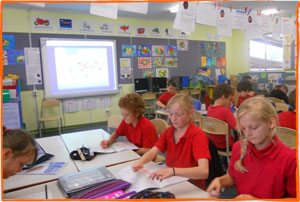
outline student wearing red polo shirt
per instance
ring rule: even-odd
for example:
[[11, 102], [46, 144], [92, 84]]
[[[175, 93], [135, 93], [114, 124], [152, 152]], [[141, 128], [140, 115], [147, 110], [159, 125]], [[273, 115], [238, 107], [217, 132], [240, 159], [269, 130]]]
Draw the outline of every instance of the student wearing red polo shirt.
[[296, 197], [296, 169], [297, 165], [296, 158], [296, 151], [286, 146], [279, 140], [275, 134], [278, 119], [276, 111], [268, 99], [261, 97], [254, 97], [246, 100], [240, 107], [237, 113], [237, 118], [238, 126], [243, 133], [244, 139], [234, 144], [228, 172], [226, 175], [215, 178], [208, 187], [207, 192], [212, 196], [218, 196], [222, 187], [236, 187], [238, 198], [259, 198], [272, 199], [279, 198]]
[[152, 122], [143, 116], [144, 112], [145, 106], [143, 99], [139, 95], [135, 94], [128, 94], [124, 96], [119, 100], [119, 106], [123, 115], [123, 120], [120, 125], [115, 132], [111, 135], [109, 139], [101, 141], [101, 147], [105, 148], [109, 147], [113, 143], [114, 143], [119, 136], [126, 136], [129, 141], [134, 144], [140, 148], [136, 152], [141, 155], [142, 155], [152, 148], [154, 146], [158, 139], [157, 133], [155, 127]]
[[168, 102], [172, 97], [176, 95], [176, 82], [172, 79], [168, 81], [167, 86], [167, 91], [161, 95], [157, 101], [156, 102], [156, 103], [160, 108], [165, 109], [166, 109], [166, 107], [168, 103]]
[[296, 130], [296, 89], [289, 94], [288, 100], [289, 100], [290, 107], [288, 111], [282, 112], [278, 114], [279, 120], [279, 124], [281, 127], [285, 127], [290, 128]]
[[253, 90], [251, 82], [248, 80], [243, 80], [239, 82], [237, 86], [237, 91], [239, 94], [238, 102], [236, 106], [237, 106], [237, 108], [247, 99], [251, 97], [252, 97], [256, 96], [255, 92]]
[[208, 145], [208, 138], [204, 132], [192, 122], [193, 116], [193, 104], [192, 99], [189, 95], [179, 94], [170, 99], [168, 105], [169, 113], [169, 118], [172, 122], [172, 126], [166, 129], [166, 130], [160, 137], [158, 141], [153, 148], [144, 155], [138, 162], [133, 165], [133, 170], [136, 171], [144, 166], [144, 164], [150, 161], [160, 152], [164, 153], [167, 152], [166, 157], [166, 164], [168, 168], [159, 170], [154, 172], [149, 176], [153, 179], [163, 180], [173, 176], [181, 176], [193, 179], [193, 183], [202, 188], [205, 188], [205, 181], [208, 177], [209, 167], [209, 161], [211, 158]]
[[[207, 111], [207, 116], [221, 120], [227, 123], [229, 127], [229, 134], [231, 134], [230, 130], [233, 129], [238, 132], [238, 129], [236, 124], [236, 120], [230, 108], [232, 105], [234, 99], [233, 97], [233, 93], [231, 87], [227, 84], [219, 84], [215, 87], [214, 92], [214, 97], [215, 101], [213, 105], [210, 105]], [[225, 136], [219, 135], [210, 134], [210, 137], [215, 144], [217, 148], [217, 149], [221, 150], [226, 151], [226, 140]], [[231, 135], [229, 135], [229, 147], [231, 148], [234, 142], [235, 142], [235, 138]]]

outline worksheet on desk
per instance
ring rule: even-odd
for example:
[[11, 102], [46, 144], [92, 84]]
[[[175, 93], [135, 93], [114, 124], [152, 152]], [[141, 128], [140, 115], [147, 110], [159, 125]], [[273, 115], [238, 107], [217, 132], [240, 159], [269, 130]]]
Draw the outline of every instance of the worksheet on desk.
[[140, 149], [137, 146], [127, 141], [116, 141], [118, 142], [114, 142], [110, 147], [106, 148], [105, 149], [100, 146], [90, 148], [95, 152], [98, 153], [110, 153], [123, 151], [127, 150], [131, 150]]

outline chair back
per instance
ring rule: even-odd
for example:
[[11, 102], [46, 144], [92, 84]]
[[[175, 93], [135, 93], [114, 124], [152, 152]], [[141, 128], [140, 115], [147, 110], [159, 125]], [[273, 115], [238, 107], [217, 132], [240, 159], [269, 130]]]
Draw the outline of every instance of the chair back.
[[276, 104], [277, 103], [286, 103], [284, 101], [278, 98], [274, 97], [268, 97], [268, 99], [272, 101], [272, 102]]
[[204, 115], [201, 119], [201, 128], [205, 133], [209, 134], [220, 135], [224, 135], [226, 140], [226, 152], [219, 151], [219, 154], [222, 155], [226, 155], [228, 164], [229, 166], [229, 158], [231, 154], [231, 153], [229, 150], [229, 128], [227, 123], [221, 120], [210, 117], [204, 117]]
[[284, 144], [293, 149], [296, 149], [296, 137], [297, 131], [289, 128], [283, 127], [277, 127], [276, 132], [277, 137], [281, 140]]
[[181, 94], [189, 95], [189, 91], [190, 92], [188, 89], [184, 89], [178, 92]]
[[190, 96], [193, 98], [200, 100], [201, 90], [199, 87], [198, 89], [194, 89], [190, 90]]
[[193, 114], [194, 116], [194, 123], [201, 128], [201, 124], [202, 114], [198, 111], [196, 110], [195, 109]]
[[110, 129], [112, 128], [117, 129], [122, 121], [123, 119], [124, 118], [120, 115], [113, 115], [109, 117], [107, 123], [107, 127], [108, 133], [110, 133]]
[[61, 102], [59, 100], [53, 99], [44, 99], [42, 102], [41, 118], [39, 119], [45, 120], [45, 121], [54, 119], [55, 120], [61, 117]]
[[276, 108], [275, 106], [277, 112], [280, 111], [284, 111], [282, 112], [287, 111], [289, 110], [289, 105], [284, 103], [275, 103]]
[[156, 129], [157, 134], [160, 135], [170, 126], [168, 124], [165, 120], [161, 119], [152, 119], [151, 121], [155, 127]]
[[148, 114], [148, 118], [150, 118], [150, 114], [151, 114], [155, 112], [155, 108], [156, 96], [153, 92], [149, 92], [142, 94], [142, 97], [145, 103], [145, 114]]

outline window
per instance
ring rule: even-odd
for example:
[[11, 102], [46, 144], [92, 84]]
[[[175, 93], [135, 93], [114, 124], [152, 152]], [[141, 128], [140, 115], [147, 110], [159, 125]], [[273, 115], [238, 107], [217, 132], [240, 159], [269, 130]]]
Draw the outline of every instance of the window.
[[250, 62], [250, 71], [262, 71], [277, 70], [281, 70], [283, 69], [282, 64], [283, 66], [283, 49], [281, 45], [271, 42], [264, 40], [250, 40], [249, 48]]

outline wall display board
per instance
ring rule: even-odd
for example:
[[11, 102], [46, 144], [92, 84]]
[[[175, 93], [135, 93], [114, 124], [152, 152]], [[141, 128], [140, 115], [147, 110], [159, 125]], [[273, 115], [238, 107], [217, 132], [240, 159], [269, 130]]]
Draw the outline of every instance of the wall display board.
[[[173, 76], [189, 76], [191, 77], [197, 75], [200, 69], [213, 79], [220, 74], [226, 75], [226, 47], [225, 42], [204, 41], [188, 40], [188, 49], [183, 50], [179, 48], [175, 49], [178, 45], [178, 41], [174, 39], [146, 38], [136, 37], [105, 36], [87, 35], [55, 34], [39, 33], [30, 34], [32, 47], [39, 48], [41, 47], [40, 40], [42, 38], [60, 38], [75, 39], [116, 40], [116, 54], [117, 74], [118, 84], [128, 84], [133, 83], [133, 78], [139, 78], [156, 76], [157, 69], [162, 68], [167, 68], [167, 72], [166, 76], [170, 78]], [[158, 50], [154, 55], [149, 51], [149, 56], [151, 63], [148, 68], [138, 68], [138, 54], [129, 55], [127, 56], [123, 54], [124, 45], [144, 45], [144, 47], [159, 47], [163, 52]], [[15, 74], [20, 76], [22, 91], [32, 90], [34, 85], [27, 85], [25, 65], [4, 65], [3, 72], [4, 75], [11, 74]], [[28, 33], [3, 33], [9, 35], [14, 35], [15, 41], [15, 49], [22, 50], [26, 47], [30, 47], [30, 38]], [[129, 58], [131, 62], [132, 73], [132, 77], [125, 77], [120, 74], [120, 58]], [[44, 80], [40, 85], [36, 85], [36, 89], [40, 90], [44, 89]], [[156, 57], [162, 57], [161, 61]], [[167, 47], [168, 54], [165, 53]], [[160, 65], [157, 65], [157, 61], [159, 61]], [[162, 49], [163, 46], [166, 49]]]

